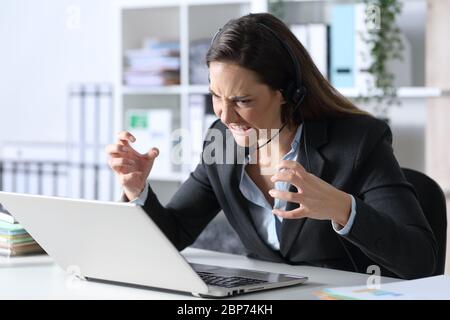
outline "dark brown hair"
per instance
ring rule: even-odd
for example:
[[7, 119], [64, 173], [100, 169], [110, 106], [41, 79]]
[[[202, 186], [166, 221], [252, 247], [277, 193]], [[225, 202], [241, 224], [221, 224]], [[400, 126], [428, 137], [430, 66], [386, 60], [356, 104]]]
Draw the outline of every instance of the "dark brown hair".
[[312, 120], [325, 117], [355, 114], [367, 114], [366, 112], [358, 108], [338, 92], [319, 71], [307, 51], [290, 30], [281, 20], [268, 13], [247, 14], [237, 19], [229, 20], [216, 36], [206, 56], [206, 61], [209, 68], [210, 62], [217, 61], [235, 63], [241, 67], [254, 71], [258, 76], [260, 81], [274, 90], [284, 90], [290, 82], [295, 81], [295, 67], [291, 57], [280, 41], [268, 30], [259, 24], [267, 26], [289, 45], [300, 66], [302, 83], [307, 91], [306, 95], [300, 107], [295, 112], [292, 103], [288, 102], [282, 108], [281, 120], [291, 126], [296, 126], [301, 123], [302, 115], [305, 120]]

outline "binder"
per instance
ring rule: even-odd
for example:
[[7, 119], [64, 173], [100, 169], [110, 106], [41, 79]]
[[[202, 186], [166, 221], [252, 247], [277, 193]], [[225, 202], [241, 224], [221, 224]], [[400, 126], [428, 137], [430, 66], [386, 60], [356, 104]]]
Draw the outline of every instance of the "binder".
[[329, 74], [329, 46], [328, 42], [329, 36], [328, 37], [329, 29], [326, 24], [314, 23], [310, 24], [299, 24], [291, 25], [290, 28], [293, 33], [300, 42], [308, 52], [317, 67], [324, 77], [328, 78]]
[[330, 79], [333, 86], [340, 88], [353, 88], [355, 85], [355, 69], [354, 65], [355, 57], [355, 8], [353, 4], [334, 4], [331, 8], [331, 70]]
[[317, 67], [324, 77], [328, 77], [328, 32], [327, 25], [323, 24], [308, 24], [308, 50], [313, 60]]
[[[107, 166], [107, 160], [104, 154], [104, 149], [107, 144], [112, 143], [114, 138], [113, 131], [114, 113], [112, 101], [112, 90], [110, 85], [106, 84], [83, 84], [81, 85], [75, 85], [71, 88], [68, 115], [68, 134], [70, 147], [69, 152], [69, 158], [70, 162], [67, 169], [67, 175], [65, 180], [66, 192], [73, 197], [87, 199], [91, 199], [114, 200], [113, 190], [114, 186], [113, 173]], [[101, 172], [109, 169], [110, 173]]]

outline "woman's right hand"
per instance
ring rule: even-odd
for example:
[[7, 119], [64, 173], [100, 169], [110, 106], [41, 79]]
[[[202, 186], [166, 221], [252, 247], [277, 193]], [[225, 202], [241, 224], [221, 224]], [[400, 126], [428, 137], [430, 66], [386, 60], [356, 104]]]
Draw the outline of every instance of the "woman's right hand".
[[160, 151], [156, 148], [152, 148], [147, 154], [141, 154], [136, 151], [130, 146], [130, 142], [134, 142], [136, 141], [135, 137], [128, 132], [123, 131], [118, 134], [118, 140], [116, 144], [108, 145], [105, 149], [106, 153], [110, 156], [108, 163], [109, 165], [118, 177], [126, 196], [129, 200], [133, 200], [139, 197], [145, 186], [149, 174], [152, 168], [155, 159], [158, 155]]

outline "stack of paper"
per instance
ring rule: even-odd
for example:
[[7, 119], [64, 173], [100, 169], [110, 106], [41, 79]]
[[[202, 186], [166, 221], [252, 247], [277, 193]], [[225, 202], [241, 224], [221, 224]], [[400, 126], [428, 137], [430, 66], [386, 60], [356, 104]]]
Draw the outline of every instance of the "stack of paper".
[[[0, 218], [0, 256], [8, 257], [17, 256], [29, 255], [34, 254], [40, 254], [44, 253], [43, 249], [36, 242], [14, 218], [9, 214], [9, 213], [3, 212]], [[10, 218], [9, 220], [8, 215]]]
[[128, 50], [125, 54], [127, 63], [127, 67], [124, 76], [124, 81], [127, 86], [154, 86], [175, 85], [180, 83], [180, 65], [179, 42], [167, 41], [160, 41], [153, 39], [147, 39], [144, 43], [143, 48]]
[[366, 286], [344, 287], [331, 288], [315, 293], [319, 298], [325, 300], [450, 300], [450, 276], [435, 276], [416, 280], [393, 282], [394, 283], [382, 284], [376, 288]]

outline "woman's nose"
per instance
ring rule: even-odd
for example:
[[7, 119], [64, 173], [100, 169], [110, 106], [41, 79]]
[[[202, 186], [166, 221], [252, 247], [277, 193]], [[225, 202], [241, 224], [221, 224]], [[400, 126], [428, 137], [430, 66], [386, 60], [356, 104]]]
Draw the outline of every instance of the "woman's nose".
[[238, 116], [232, 105], [227, 105], [222, 108], [220, 117], [222, 122], [226, 124], [232, 123], [235, 122], [238, 117]]

